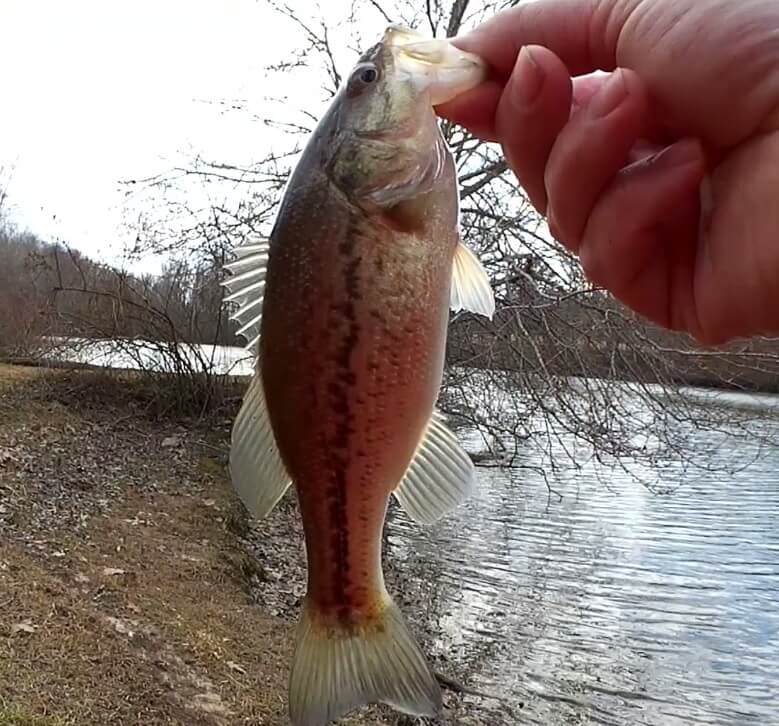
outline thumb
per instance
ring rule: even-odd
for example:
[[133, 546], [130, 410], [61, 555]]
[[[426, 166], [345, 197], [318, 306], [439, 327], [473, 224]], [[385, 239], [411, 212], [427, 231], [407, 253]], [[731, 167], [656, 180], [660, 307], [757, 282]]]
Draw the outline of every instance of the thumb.
[[617, 67], [616, 44], [622, 28], [639, 0], [593, 2], [585, 0], [534, 0], [534, 2], [525, 2], [499, 13], [465, 35], [454, 38], [453, 42], [457, 47], [481, 55], [498, 78], [507, 79], [511, 73], [521, 48], [526, 45], [543, 45], [561, 59], [572, 76], [584, 75], [599, 70], [611, 71]]

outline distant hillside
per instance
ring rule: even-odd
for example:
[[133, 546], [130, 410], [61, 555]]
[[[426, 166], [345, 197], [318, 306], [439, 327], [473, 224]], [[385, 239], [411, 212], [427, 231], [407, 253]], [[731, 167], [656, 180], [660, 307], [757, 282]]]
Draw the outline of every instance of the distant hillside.
[[161, 275], [139, 277], [95, 261], [74, 250], [43, 242], [34, 235], [0, 228], [0, 351], [7, 355], [22, 351], [28, 343], [41, 335], [74, 335], [94, 338], [135, 337], [197, 343], [236, 344], [234, 328], [223, 309], [218, 269], [192, 270], [185, 264], [168, 265]]

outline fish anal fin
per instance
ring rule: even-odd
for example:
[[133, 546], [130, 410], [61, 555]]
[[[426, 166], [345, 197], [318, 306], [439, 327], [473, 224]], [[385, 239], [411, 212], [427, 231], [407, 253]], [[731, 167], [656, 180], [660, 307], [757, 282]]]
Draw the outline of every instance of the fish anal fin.
[[495, 301], [489, 278], [481, 263], [474, 253], [460, 241], [456, 247], [453, 264], [450, 307], [455, 311], [463, 309], [480, 314], [492, 319], [495, 311]]
[[471, 495], [474, 485], [474, 466], [470, 458], [461, 446], [453, 432], [447, 427], [439, 413], [434, 412], [426, 428], [412, 460], [403, 478], [394, 493], [400, 505], [413, 520], [423, 524], [431, 524], [454, 509]]
[[230, 456], [230, 471], [234, 488], [251, 515], [258, 519], [267, 516], [284, 494], [291, 482], [277, 447], [266, 405], [263, 384], [260, 374], [256, 373], [249, 385], [240, 410], [235, 420], [232, 432]]
[[435, 716], [441, 708], [441, 694], [439, 685], [416, 641], [408, 629], [398, 608], [385, 593], [382, 611], [366, 624], [342, 626], [335, 622], [322, 621], [311, 602], [306, 602], [299, 627], [289, 686], [289, 711], [293, 726], [323, 726], [359, 707], [375, 703], [385, 703], [399, 711], [414, 716]]

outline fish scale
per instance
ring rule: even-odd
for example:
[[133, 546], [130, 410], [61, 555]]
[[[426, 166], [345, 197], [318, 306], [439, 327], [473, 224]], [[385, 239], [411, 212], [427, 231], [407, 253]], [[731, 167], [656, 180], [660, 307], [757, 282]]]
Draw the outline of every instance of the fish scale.
[[433, 716], [441, 706], [440, 687], [385, 587], [381, 561], [382, 531], [390, 497], [394, 494], [405, 511], [420, 524], [435, 521], [463, 501], [473, 486], [473, 464], [434, 409], [441, 382], [450, 307], [493, 316], [494, 302], [486, 273], [459, 237], [459, 202], [455, 164], [439, 129], [432, 106], [478, 83], [484, 76], [483, 63], [445, 41], [427, 39], [394, 25], [359, 61], [313, 133], [289, 181], [267, 246], [252, 239], [230, 268], [234, 275], [225, 282], [246, 336], [258, 333], [257, 368], [232, 431], [230, 466], [234, 487], [252, 515], [265, 517], [291, 484], [297, 493], [306, 544], [308, 579], [289, 685], [289, 715], [294, 726], [321, 726], [363, 704], [382, 701], [407, 714]]

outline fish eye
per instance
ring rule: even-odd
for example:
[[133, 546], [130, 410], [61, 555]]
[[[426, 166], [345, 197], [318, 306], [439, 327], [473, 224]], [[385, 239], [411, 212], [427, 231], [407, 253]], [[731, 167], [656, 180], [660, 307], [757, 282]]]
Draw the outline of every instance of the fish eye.
[[356, 97], [367, 91], [379, 79], [381, 74], [380, 70], [375, 64], [368, 62], [363, 62], [353, 70], [348, 83], [348, 94], [352, 97]]
[[379, 77], [379, 71], [377, 67], [370, 63], [363, 63], [354, 70], [350, 80], [350, 86], [354, 92], [358, 93], [363, 90], [365, 86], [369, 86], [377, 81]]
[[362, 70], [359, 75], [360, 80], [364, 83], [370, 84], [376, 81], [378, 77], [378, 73], [376, 69], [372, 67], [369, 67]]

